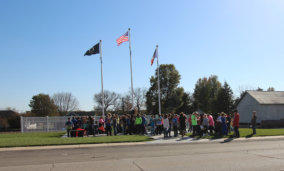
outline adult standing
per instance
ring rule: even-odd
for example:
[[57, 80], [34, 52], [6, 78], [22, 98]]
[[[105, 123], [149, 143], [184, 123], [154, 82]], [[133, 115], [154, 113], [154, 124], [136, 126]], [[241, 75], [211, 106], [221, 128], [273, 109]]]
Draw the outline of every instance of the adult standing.
[[251, 124], [253, 132], [253, 135], [257, 134], [256, 133], [256, 123], [257, 125], [256, 121], [257, 121], [256, 111], [253, 111], [252, 119], [251, 120]]
[[208, 117], [209, 121], [209, 125], [210, 135], [213, 135], [214, 126], [215, 126], [214, 120], [211, 114], [209, 114]]
[[196, 117], [197, 123], [197, 127], [196, 125], [197, 131], [196, 130], [197, 134], [198, 135], [200, 136], [198, 137], [202, 137], [203, 134], [202, 133], [203, 128], [202, 123], [203, 119], [203, 115], [201, 115], [197, 113]]
[[73, 116], [71, 121], [73, 125], [74, 128], [77, 124], [77, 119], [74, 117]]
[[162, 133], [162, 119], [160, 115], [158, 115], [156, 119], [156, 127], [157, 125], [156, 130], [156, 134], [159, 135]]
[[204, 136], [204, 134], [207, 135], [208, 134], [209, 122], [209, 120], [207, 114], [204, 114], [203, 117], [202, 125], [203, 127], [203, 132], [202, 130]]
[[168, 136], [169, 134], [169, 126], [170, 128], [169, 119], [168, 117], [165, 113], [163, 120], [164, 135], [164, 138], [170, 137]]
[[127, 128], [126, 119], [126, 115], [122, 115], [120, 122], [122, 130], [122, 132], [125, 136], [126, 134], [126, 126]]
[[194, 136], [192, 137], [196, 136], [197, 132], [197, 115], [196, 117], [197, 113], [196, 112], [192, 114], [191, 117], [191, 123], [193, 130], [192, 136]]
[[174, 132], [174, 137], [177, 137], [178, 135], [178, 119], [176, 114], [175, 114], [172, 120], [172, 124]]
[[72, 121], [71, 123], [70, 118], [68, 118], [67, 122], [65, 124], [66, 129], [67, 133], [67, 137], [70, 137], [70, 133], [72, 128]]
[[136, 119], [134, 115], [132, 113], [130, 116], [130, 125], [129, 129], [130, 131], [130, 135], [135, 134], [136, 133], [135, 122]]
[[151, 135], [153, 135], [151, 136], [155, 135], [155, 117], [153, 114], [150, 119]]
[[131, 128], [132, 130], [131, 124], [132, 120], [131, 122], [131, 117], [129, 114], [125, 115], [126, 119], [126, 122], [125, 135], [129, 134], [130, 135], [132, 134], [131, 130], [132, 132]]
[[227, 128], [229, 135], [231, 132], [231, 114], [227, 114], [226, 116], [228, 116], [226, 118]]
[[239, 115], [238, 110], [235, 110], [234, 115], [234, 119], [233, 124], [235, 137], [239, 138], [240, 137], [239, 130]]
[[88, 118], [88, 128], [87, 135], [93, 135], [94, 131], [94, 120], [90, 115]]
[[141, 116], [142, 120], [141, 129], [141, 134], [144, 134], [142, 135], [147, 134], [146, 127], [147, 123], [146, 116], [144, 115]]
[[186, 126], [186, 118], [183, 112], [182, 114], [181, 112], [179, 120], [180, 124], [180, 132], [183, 138], [184, 134], [185, 136]]
[[138, 114], [135, 120], [136, 134], [142, 134], [142, 128], [141, 130], [142, 126], [142, 119], [140, 115], [141, 114]]
[[108, 114], [108, 115], [105, 120], [106, 128], [106, 130], [107, 136], [111, 136], [112, 135], [111, 122], [111, 114]]
[[99, 131], [98, 130], [99, 134], [103, 134], [105, 131], [104, 126], [105, 122], [103, 118], [104, 117], [100, 117], [99, 122], [99, 129], [98, 127]]
[[217, 119], [216, 118], [215, 130], [216, 136], [221, 136], [222, 134], [222, 121], [221, 117], [222, 119], [221, 113], [219, 113]]
[[226, 113], [222, 113], [221, 117], [222, 129], [222, 134], [223, 136], [228, 134], [227, 127], [226, 119], [225, 114]]
[[168, 132], [170, 138], [171, 136], [172, 124], [173, 114], [168, 114], [169, 124], [169, 129]]
[[118, 119], [116, 115], [114, 114], [112, 117], [112, 123], [114, 135], [117, 135], [118, 129]]
[[192, 132], [192, 127], [191, 116], [193, 115], [190, 114], [188, 118], [188, 126], [189, 124], [188, 132]]

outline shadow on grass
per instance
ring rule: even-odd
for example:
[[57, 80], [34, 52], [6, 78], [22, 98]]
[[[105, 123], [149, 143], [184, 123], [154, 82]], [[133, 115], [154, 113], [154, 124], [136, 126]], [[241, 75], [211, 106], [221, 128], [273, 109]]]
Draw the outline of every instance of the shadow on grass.
[[193, 137], [183, 136], [185, 137], [181, 137], [176, 141], [181, 141], [190, 139], [191, 138]]
[[245, 137], [245, 138], [249, 138], [253, 137], [254, 134], [250, 134], [246, 136]]
[[[224, 138], [228, 137], [227, 136], [219, 135], [214, 135], [210, 136], [211, 137], [208, 139], [213, 140]], [[230, 139], [230, 136], [229, 137]]]
[[212, 136], [211, 136], [210, 140], [214, 140], [219, 139], [224, 137], [220, 135], [214, 135]]

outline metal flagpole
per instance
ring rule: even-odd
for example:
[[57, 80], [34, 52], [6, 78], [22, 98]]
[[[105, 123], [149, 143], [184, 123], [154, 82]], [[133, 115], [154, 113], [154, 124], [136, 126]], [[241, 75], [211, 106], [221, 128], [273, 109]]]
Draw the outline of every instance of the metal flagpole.
[[101, 68], [101, 85], [102, 91], [101, 89], [102, 97], [102, 115], [103, 119], [105, 119], [104, 106], [105, 106], [104, 103], [104, 95], [103, 80], [103, 69], [102, 54], [102, 49], [101, 48], [102, 44], [102, 40], [100, 40], [100, 43], [99, 48], [100, 54]]
[[132, 99], [132, 104], [134, 110], [134, 95], [133, 82], [133, 78], [132, 74], [133, 76], [132, 71], [132, 57], [131, 46], [130, 31], [130, 27], [128, 30], [129, 40], [129, 44], [130, 58], [130, 64], [131, 78], [131, 85]]
[[161, 107], [160, 92], [160, 82], [159, 67], [159, 59], [158, 55], [159, 57], [158, 52], [158, 45], [156, 45], [157, 60], [157, 64], [158, 72], [157, 71], [158, 75], [158, 95], [159, 109], [159, 115], [161, 115]]

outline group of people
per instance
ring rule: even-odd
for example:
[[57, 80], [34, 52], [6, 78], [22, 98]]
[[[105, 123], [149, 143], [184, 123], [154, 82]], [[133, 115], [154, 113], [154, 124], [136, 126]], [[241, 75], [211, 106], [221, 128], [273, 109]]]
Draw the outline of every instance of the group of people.
[[[135, 115], [129, 115], [131, 114], [123, 115], [111, 114], [107, 114], [107, 115], [104, 120], [103, 117], [100, 117], [99, 122], [99, 133], [104, 133], [104, 132], [109, 136], [113, 135], [112, 134], [116, 135], [119, 133], [126, 135], [128, 134], [130, 135], [134, 134], [138, 134], [142, 135], [147, 134], [146, 128], [147, 126], [147, 119], [146, 115], [139, 115], [141, 114]], [[105, 124], [105, 128], [104, 126]]]
[[199, 114], [197, 111], [189, 115], [185, 115], [184, 113], [176, 114], [167, 114], [156, 117], [151, 115], [149, 126], [150, 124], [150, 130], [151, 135], [161, 134], [163, 129], [164, 138], [171, 137], [171, 131], [175, 132], [174, 133], [174, 137], [177, 137], [179, 133], [183, 137], [186, 132], [192, 132], [191, 137], [199, 136], [201, 137], [205, 135], [212, 135], [221, 136], [228, 135], [231, 131], [232, 127], [234, 129], [235, 137], [239, 137], [239, 114], [235, 110], [233, 118], [231, 115], [223, 113], [220, 114], [214, 118], [211, 114]]
[[65, 124], [66, 129], [68, 138], [69, 137], [76, 137], [80, 136], [81, 137], [85, 135], [94, 135], [94, 121], [95, 121], [93, 117], [89, 116], [87, 117], [76, 117], [68, 118], [67, 122]]
[[235, 137], [239, 137], [239, 115], [237, 111], [235, 111], [233, 115], [229, 114], [226, 114], [223, 112], [219, 114], [214, 117], [210, 114], [206, 114], [200, 115], [196, 112], [190, 115], [189, 120], [190, 128], [192, 131], [192, 136], [200, 136], [208, 135], [223, 136], [227, 135], [231, 132], [232, 128], [234, 131], [234, 135]]
[[[186, 132], [192, 132], [191, 137], [199, 136], [201, 137], [207, 135], [223, 136], [227, 135], [233, 131], [235, 137], [240, 137], [239, 130], [239, 114], [236, 109], [233, 114], [229, 114], [221, 113], [217, 115], [212, 116], [211, 114], [200, 114], [197, 112], [187, 115], [183, 113], [178, 114], [170, 113], [172, 114], [156, 115], [144, 115], [136, 114], [132, 115], [128, 114], [124, 115], [112, 114], [107, 114], [105, 118], [101, 117], [97, 120], [93, 117], [73, 117], [72, 119], [68, 118], [68, 120], [65, 125], [66, 125], [67, 135], [70, 136], [70, 132], [75, 131], [83, 131], [85, 136], [100, 134], [105, 134], [108, 136], [120, 134], [127, 135], [137, 134], [142, 135], [159, 135], [164, 134], [164, 138], [171, 137], [171, 133], [173, 130], [173, 136], [177, 137], [179, 133], [183, 138]], [[253, 132], [255, 135], [256, 121], [256, 113], [254, 112], [252, 120], [252, 124]]]
[[96, 119], [96, 118], [91, 116], [85, 117], [76, 117], [68, 118], [67, 122], [65, 124], [66, 129], [68, 138], [69, 137], [78, 136], [85, 136], [101, 134], [106, 134], [107, 136], [116, 135], [120, 133], [121, 134], [127, 135], [138, 134], [142, 135], [147, 134], [146, 128], [147, 126], [147, 120], [146, 115], [131, 115], [129, 114], [125, 115], [111, 114], [107, 114], [105, 118], [101, 117], [97, 120]]

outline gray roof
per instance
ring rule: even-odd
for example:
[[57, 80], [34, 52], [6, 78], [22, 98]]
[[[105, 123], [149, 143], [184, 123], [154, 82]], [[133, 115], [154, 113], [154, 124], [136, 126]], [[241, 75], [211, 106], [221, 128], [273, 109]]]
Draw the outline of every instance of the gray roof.
[[258, 100], [258, 103], [263, 104], [284, 104], [284, 91], [247, 91], [247, 93], [253, 97], [257, 102]]

